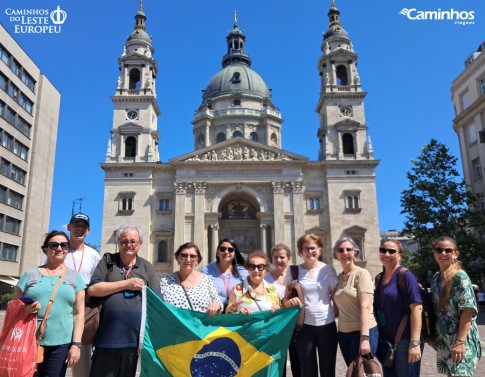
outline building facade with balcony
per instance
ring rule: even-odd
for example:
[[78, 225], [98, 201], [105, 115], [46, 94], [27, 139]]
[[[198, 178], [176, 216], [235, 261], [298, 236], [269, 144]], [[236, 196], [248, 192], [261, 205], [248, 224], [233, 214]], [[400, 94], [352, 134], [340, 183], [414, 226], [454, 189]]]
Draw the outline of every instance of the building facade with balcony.
[[[459, 139], [460, 148], [464, 177], [469, 190], [475, 194], [480, 194], [485, 195], [485, 90], [485, 41], [480, 44], [477, 50], [470, 55], [465, 61], [465, 67], [462, 73], [453, 81], [451, 89], [452, 99], [454, 105], [455, 115], [453, 122], [453, 128]], [[485, 230], [478, 230], [479, 236], [484, 243], [485, 241]], [[485, 211], [485, 198], [483, 198], [478, 205]]]
[[332, 264], [332, 244], [342, 236], [351, 236], [361, 247], [362, 264], [374, 273], [381, 269], [376, 251], [380, 241], [376, 197], [375, 172], [378, 162], [374, 157], [365, 119], [364, 102], [366, 94], [362, 88], [356, 65], [357, 57], [347, 32], [343, 29], [339, 17], [340, 13], [332, 1], [328, 29], [324, 34], [321, 47], [323, 54], [317, 64], [321, 91], [316, 110], [320, 121], [316, 130], [315, 147], [319, 146], [319, 158], [315, 161], [283, 149], [282, 134], [282, 115], [272, 100], [272, 93], [263, 79], [251, 66], [252, 61], [246, 50], [246, 38], [234, 16], [234, 26], [226, 37], [227, 51], [222, 60], [222, 69], [209, 80], [193, 119], [194, 150], [163, 163], [159, 159], [158, 150], [159, 134], [156, 78], [158, 70], [151, 38], [147, 33], [145, 14], [141, 8], [135, 16], [135, 28], [126, 41], [119, 63], [120, 74], [115, 94], [111, 97], [114, 105], [113, 125], [103, 168], [105, 172], [105, 190], [102, 237], [102, 249], [115, 250], [115, 229], [123, 223], [136, 224], [147, 233], [140, 253], [162, 272], [173, 271], [174, 267], [173, 251], [183, 242], [193, 241], [201, 248], [204, 264], [215, 260], [217, 242], [225, 237], [234, 239], [244, 254], [259, 248], [269, 254], [272, 245], [283, 242], [293, 250], [293, 262], [300, 260], [296, 250], [296, 240], [305, 233], [316, 233], [322, 237], [326, 245], [322, 259]]
[[60, 100], [60, 94], [36, 65], [8, 33], [4, 27], [0, 24], [0, 183], [0, 282], [15, 283], [15, 278], [20, 276], [25, 270], [38, 263], [40, 248], [49, 223]]

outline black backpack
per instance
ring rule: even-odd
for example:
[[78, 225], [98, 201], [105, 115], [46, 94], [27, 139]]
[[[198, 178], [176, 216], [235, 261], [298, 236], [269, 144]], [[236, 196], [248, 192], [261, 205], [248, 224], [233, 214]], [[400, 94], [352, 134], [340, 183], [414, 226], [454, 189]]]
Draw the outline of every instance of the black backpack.
[[[421, 334], [425, 342], [434, 342], [436, 335], [436, 316], [433, 303], [432, 298], [430, 294], [427, 289], [419, 284], [419, 288], [421, 297], [423, 310], [422, 311], [422, 323]], [[408, 269], [402, 266], [398, 273], [398, 287], [402, 295], [406, 296], [407, 291], [405, 281], [405, 274]], [[383, 273], [379, 273], [375, 278], [376, 288], [378, 287], [381, 281]]]

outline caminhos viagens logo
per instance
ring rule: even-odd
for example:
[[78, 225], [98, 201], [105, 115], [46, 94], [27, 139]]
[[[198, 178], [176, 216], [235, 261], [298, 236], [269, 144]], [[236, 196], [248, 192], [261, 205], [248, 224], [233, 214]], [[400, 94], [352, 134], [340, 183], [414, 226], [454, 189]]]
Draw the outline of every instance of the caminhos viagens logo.
[[403, 8], [399, 13], [399, 15], [403, 15], [412, 21], [450, 21], [455, 24], [464, 25], [473, 25], [475, 22], [475, 11], [471, 10], [457, 10], [453, 9], [445, 10], [439, 8], [435, 10], [422, 10], [415, 8]]

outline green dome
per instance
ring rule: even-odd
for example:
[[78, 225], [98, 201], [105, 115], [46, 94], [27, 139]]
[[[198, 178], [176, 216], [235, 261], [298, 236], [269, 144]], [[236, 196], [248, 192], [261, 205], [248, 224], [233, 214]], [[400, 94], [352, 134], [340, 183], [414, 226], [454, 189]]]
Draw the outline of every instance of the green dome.
[[245, 64], [234, 64], [234, 63], [224, 68], [211, 78], [205, 90], [203, 97], [205, 99], [213, 98], [218, 96], [235, 92], [245, 94], [243, 93], [269, 98], [271, 97], [271, 93], [261, 76]]

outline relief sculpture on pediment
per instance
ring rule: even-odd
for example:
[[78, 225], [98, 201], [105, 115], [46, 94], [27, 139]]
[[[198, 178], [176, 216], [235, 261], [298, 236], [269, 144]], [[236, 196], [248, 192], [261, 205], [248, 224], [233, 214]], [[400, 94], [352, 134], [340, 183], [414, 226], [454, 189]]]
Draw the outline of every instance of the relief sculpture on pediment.
[[186, 160], [187, 161], [275, 161], [290, 160], [292, 159], [283, 153], [277, 153], [262, 149], [254, 148], [250, 148], [246, 146], [242, 147], [238, 144], [233, 147], [230, 146], [224, 149], [208, 151], [201, 156], [197, 155]]

